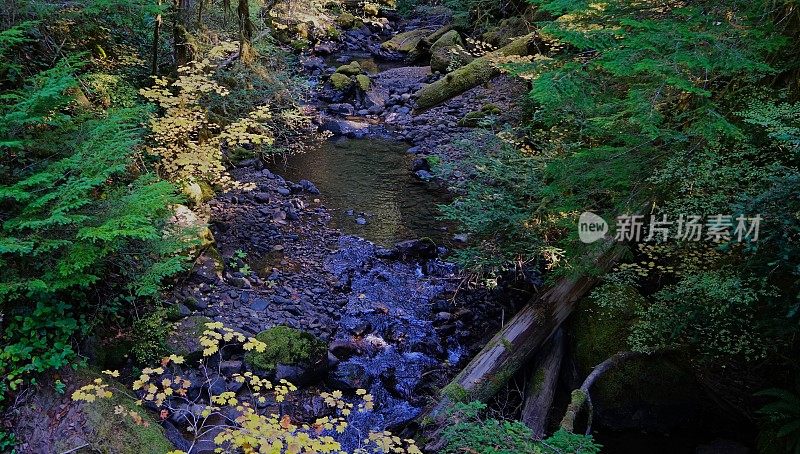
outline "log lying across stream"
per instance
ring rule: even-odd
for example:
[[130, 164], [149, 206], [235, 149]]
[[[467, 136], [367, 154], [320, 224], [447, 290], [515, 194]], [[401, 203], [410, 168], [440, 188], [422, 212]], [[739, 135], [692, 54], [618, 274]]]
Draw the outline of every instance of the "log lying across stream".
[[476, 59], [470, 63], [446, 75], [437, 81], [425, 86], [418, 91], [414, 95], [417, 100], [416, 110], [420, 112], [435, 106], [474, 87], [489, 81], [500, 72], [493, 60], [503, 57], [519, 55], [529, 55], [533, 53], [544, 53], [549, 46], [546, 46], [539, 33], [534, 32], [527, 35], [517, 38], [507, 45], [482, 57]]
[[[440, 400], [427, 411], [425, 420], [432, 421], [431, 427], [436, 431], [428, 434], [429, 442], [426, 448], [431, 452], [437, 452], [441, 449], [443, 442], [441, 438], [440, 429], [446, 421], [449, 410], [455, 402], [474, 401], [487, 401], [529, 360], [534, 353], [546, 343], [573, 311], [578, 300], [584, 296], [597, 282], [597, 277], [584, 275], [576, 279], [561, 278], [548, 290], [536, 297], [506, 324], [460, 373], [442, 391]], [[602, 271], [609, 270], [625, 251], [624, 246], [610, 241], [604, 244], [599, 254], [593, 262], [596, 268]]]

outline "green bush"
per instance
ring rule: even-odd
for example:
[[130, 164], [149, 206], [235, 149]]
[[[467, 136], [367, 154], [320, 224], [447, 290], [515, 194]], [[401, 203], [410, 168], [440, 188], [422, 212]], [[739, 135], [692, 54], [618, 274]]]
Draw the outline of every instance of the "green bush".
[[487, 408], [485, 404], [477, 402], [455, 404], [449, 419], [450, 423], [442, 430], [445, 446], [441, 452], [447, 454], [453, 454], [467, 452], [483, 454], [595, 454], [600, 452], [601, 446], [595, 443], [591, 436], [574, 434], [561, 429], [545, 440], [534, 442], [530, 429], [519, 421], [512, 421], [481, 418], [481, 412]]
[[[189, 244], [179, 231], [174, 238], [163, 233], [170, 211], [168, 207], [181, 201], [172, 186], [151, 173], [140, 155], [144, 132], [141, 126], [149, 113], [142, 107], [115, 107], [112, 95], [109, 110], [97, 109], [83, 97], [82, 72], [88, 56], [76, 53], [2, 91], [4, 102], [0, 108], [0, 208], [3, 214], [0, 229], [0, 347], [0, 401], [8, 389], [14, 390], [37, 373], [61, 367], [73, 358], [72, 335], [87, 331], [100, 320], [83, 318], [86, 313], [106, 316], [138, 298], [150, 298], [158, 292], [162, 279], [185, 268], [185, 257], [180, 254]], [[6, 47], [20, 44], [0, 33], [0, 54], [10, 53]], [[88, 81], [98, 81], [95, 73]]]
[[284, 326], [277, 326], [266, 330], [256, 335], [256, 339], [266, 344], [266, 350], [262, 352], [250, 352], [245, 357], [245, 361], [256, 370], [273, 371], [278, 364], [295, 365], [308, 365], [326, 357], [326, 343], [303, 331]]

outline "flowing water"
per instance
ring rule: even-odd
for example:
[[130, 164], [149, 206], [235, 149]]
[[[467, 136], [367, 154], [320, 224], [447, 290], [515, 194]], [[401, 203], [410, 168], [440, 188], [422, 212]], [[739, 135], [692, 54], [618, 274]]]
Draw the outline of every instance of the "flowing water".
[[348, 234], [359, 236], [383, 246], [388, 246], [403, 240], [429, 237], [438, 243], [446, 242], [447, 235], [445, 225], [437, 219], [439, 213], [437, 205], [449, 201], [447, 192], [433, 183], [427, 183], [416, 178], [410, 168], [414, 156], [406, 152], [408, 147], [404, 143], [371, 138], [363, 139], [338, 138], [304, 153], [289, 156], [284, 164], [275, 165], [272, 169], [294, 183], [304, 178], [314, 183], [321, 192], [321, 198], [332, 214], [333, 226]]

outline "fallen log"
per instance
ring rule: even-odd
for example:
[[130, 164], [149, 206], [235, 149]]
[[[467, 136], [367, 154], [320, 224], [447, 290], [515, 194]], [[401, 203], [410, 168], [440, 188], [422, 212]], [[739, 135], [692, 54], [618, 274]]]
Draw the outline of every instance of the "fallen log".
[[[425, 447], [431, 452], [437, 452], [442, 448], [441, 429], [454, 402], [487, 401], [504, 385], [555, 332], [573, 311], [578, 300], [586, 294], [597, 282], [597, 276], [584, 275], [576, 279], [562, 278], [551, 288], [537, 297], [509, 321], [475, 357], [442, 391], [439, 401], [426, 412], [423, 418], [434, 431], [428, 434], [429, 444]], [[625, 251], [625, 247], [612, 241], [606, 241], [594, 262], [595, 267], [602, 271], [609, 270]]]
[[536, 440], [544, 439], [548, 416], [554, 399], [556, 385], [558, 380], [562, 360], [564, 353], [565, 343], [562, 329], [559, 329], [548, 342], [546, 346], [534, 359], [535, 367], [526, 389], [524, 402], [520, 418], [524, 424], [530, 428]]
[[507, 45], [482, 57], [476, 59], [470, 63], [446, 75], [442, 78], [423, 87], [414, 94], [416, 101], [415, 112], [421, 112], [437, 105], [472, 88], [489, 81], [500, 72], [494, 60], [503, 57], [518, 55], [528, 55], [533, 52], [540, 53], [546, 51], [543, 47], [544, 42], [538, 33], [534, 32], [516, 39]]
[[559, 426], [569, 432], [574, 432], [574, 428], [575, 422], [582, 408], [586, 405], [588, 413], [588, 420], [585, 434], [590, 434], [591, 430], [593, 411], [593, 407], [590, 394], [590, 387], [606, 372], [622, 362], [630, 358], [638, 355], [638, 353], [632, 352], [619, 352], [601, 363], [594, 367], [592, 371], [586, 378], [580, 387], [572, 391], [570, 402]]

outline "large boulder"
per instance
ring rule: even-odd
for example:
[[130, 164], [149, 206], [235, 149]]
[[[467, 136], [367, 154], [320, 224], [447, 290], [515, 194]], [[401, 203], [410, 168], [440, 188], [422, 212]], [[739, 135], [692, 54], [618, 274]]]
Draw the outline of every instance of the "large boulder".
[[497, 26], [491, 28], [482, 35], [483, 41], [497, 47], [501, 47], [507, 45], [517, 37], [529, 33], [533, 28], [525, 18], [519, 17], [513, 17], [501, 20]]
[[181, 204], [172, 206], [173, 214], [165, 230], [169, 234], [174, 234], [182, 237], [184, 232], [189, 231], [195, 234], [201, 241], [200, 248], [208, 246], [214, 243], [214, 237], [208, 226], [209, 215], [205, 214], [198, 214], [186, 206]]
[[[664, 432], [701, 426], [706, 423], [712, 410], [711, 403], [697, 382], [691, 370], [684, 367], [681, 358], [673, 358], [667, 355], [635, 357], [624, 362], [603, 374], [591, 389], [595, 420], [603, 427], [614, 430], [634, 430]], [[595, 300], [585, 299], [580, 302], [574, 319], [572, 350], [581, 378], [589, 374], [593, 367], [618, 352], [630, 350], [627, 340], [638, 307], [643, 303], [643, 298], [635, 288], [619, 285], [613, 293], [614, 309], [602, 307]]]
[[430, 30], [422, 29], [416, 29], [397, 34], [392, 38], [381, 45], [383, 50], [407, 53], [416, 49], [419, 43], [430, 34]]
[[277, 326], [266, 330], [256, 335], [256, 339], [266, 344], [266, 350], [262, 352], [250, 351], [245, 357], [245, 363], [249, 369], [266, 374], [275, 374], [277, 379], [286, 379], [295, 384], [301, 385], [310, 383], [321, 377], [327, 367], [328, 362], [327, 353], [327, 344], [323, 341], [306, 332], [285, 326]]
[[206, 328], [205, 324], [213, 321], [207, 317], [201, 316], [191, 316], [183, 319], [175, 324], [174, 328], [170, 333], [165, 341], [167, 347], [171, 353], [184, 357], [188, 360], [195, 360], [202, 357], [203, 346], [200, 344], [199, 340]]
[[432, 72], [446, 73], [463, 66], [474, 60], [474, 57], [466, 51], [461, 37], [458, 32], [454, 30], [450, 30], [433, 43], [430, 50], [431, 54], [430, 66]]

